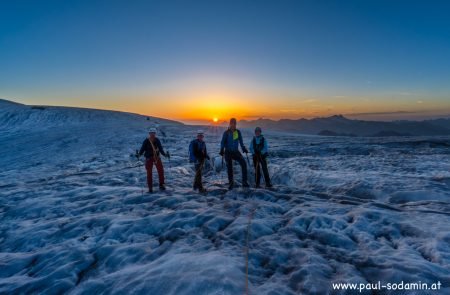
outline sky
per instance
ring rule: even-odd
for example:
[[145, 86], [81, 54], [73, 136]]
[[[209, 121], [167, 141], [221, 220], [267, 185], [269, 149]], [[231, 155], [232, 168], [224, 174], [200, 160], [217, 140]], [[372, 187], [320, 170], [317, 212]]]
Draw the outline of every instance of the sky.
[[136, 1], [17, 1], [0, 1], [0, 97], [27, 104], [74, 106], [120, 110], [190, 122], [209, 121], [216, 117], [220, 122], [232, 116], [242, 119], [271, 118], [308, 118], [342, 114], [352, 118], [375, 120], [424, 119], [450, 115], [450, 1], [289, 1], [285, 0], [271, 1], [214, 1]]

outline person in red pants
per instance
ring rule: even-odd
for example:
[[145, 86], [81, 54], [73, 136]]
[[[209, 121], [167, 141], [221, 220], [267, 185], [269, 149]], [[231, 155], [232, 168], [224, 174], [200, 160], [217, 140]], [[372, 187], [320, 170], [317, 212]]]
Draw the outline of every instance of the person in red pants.
[[149, 136], [144, 141], [138, 154], [138, 156], [144, 155], [146, 159], [145, 163], [145, 167], [147, 172], [147, 182], [149, 191], [147, 192], [152, 193], [153, 191], [153, 184], [152, 173], [154, 164], [158, 173], [159, 181], [159, 190], [166, 190], [165, 186], [164, 171], [163, 164], [160, 155], [170, 159], [169, 153], [164, 151], [160, 141], [156, 136], [156, 129], [152, 127], [149, 131]]

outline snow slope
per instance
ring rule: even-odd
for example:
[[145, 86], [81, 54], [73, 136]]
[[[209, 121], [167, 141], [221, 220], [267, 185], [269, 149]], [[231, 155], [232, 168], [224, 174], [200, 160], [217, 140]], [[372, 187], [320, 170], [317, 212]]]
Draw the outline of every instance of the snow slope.
[[[145, 138], [147, 128], [155, 122], [132, 114], [81, 109], [52, 108], [48, 111], [8, 105], [8, 110], [0, 106], [0, 167], [0, 293], [91, 294], [243, 294], [248, 286], [249, 294], [335, 294], [330, 285], [335, 282], [433, 282], [440, 281], [444, 289], [439, 294], [450, 293], [450, 138], [343, 138], [287, 135], [267, 132], [266, 136], [272, 149], [269, 166], [277, 191], [238, 189], [226, 192], [226, 177], [220, 166], [208, 170], [206, 180], [210, 193], [205, 197], [192, 192], [193, 169], [187, 161], [187, 147], [197, 128], [159, 119], [160, 139], [172, 155], [171, 161], [164, 160], [169, 192], [143, 195], [144, 169], [131, 155]], [[221, 130], [209, 128], [206, 137], [211, 155], [217, 154]], [[246, 145], [250, 140], [250, 132], [244, 131]], [[248, 252], [248, 278], [245, 272]]]
[[181, 123], [164, 119], [143, 116], [137, 114], [103, 110], [66, 107], [44, 106], [29, 106], [12, 102], [6, 100], [0, 99], [0, 131], [7, 131], [30, 128], [35, 129], [40, 129], [49, 128], [57, 126], [62, 127], [66, 127], [69, 125], [77, 125], [88, 124], [92, 129], [97, 124], [102, 125], [109, 124], [113, 127], [122, 123], [134, 126], [139, 126], [143, 120], [147, 120], [151, 122], [163, 122], [172, 125], [180, 125]]

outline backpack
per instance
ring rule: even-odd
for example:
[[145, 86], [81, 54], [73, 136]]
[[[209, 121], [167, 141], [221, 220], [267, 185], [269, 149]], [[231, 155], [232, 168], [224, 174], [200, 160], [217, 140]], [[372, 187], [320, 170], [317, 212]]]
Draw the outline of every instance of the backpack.
[[194, 163], [196, 160], [196, 158], [194, 152], [194, 147], [196, 140], [192, 140], [189, 145], [189, 159], [190, 163]]

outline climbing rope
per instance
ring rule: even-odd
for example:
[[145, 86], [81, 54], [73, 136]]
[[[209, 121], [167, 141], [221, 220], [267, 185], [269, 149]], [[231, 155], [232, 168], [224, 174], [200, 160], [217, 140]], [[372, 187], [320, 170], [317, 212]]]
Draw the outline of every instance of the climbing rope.
[[250, 212], [248, 219], [246, 235], [245, 259], [246, 260], [245, 267], [246, 268], [245, 273], [245, 294], [249, 295], [249, 259], [250, 247], [249, 242], [250, 244], [251, 230], [251, 224], [257, 209], [256, 203], [252, 199], [253, 206], [252, 210]]

